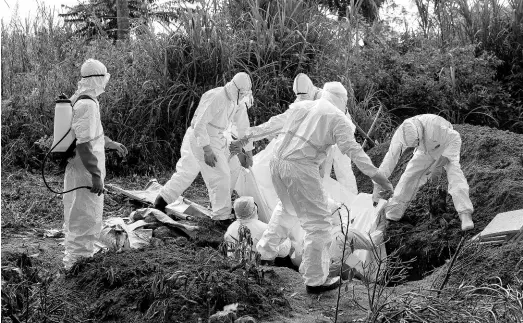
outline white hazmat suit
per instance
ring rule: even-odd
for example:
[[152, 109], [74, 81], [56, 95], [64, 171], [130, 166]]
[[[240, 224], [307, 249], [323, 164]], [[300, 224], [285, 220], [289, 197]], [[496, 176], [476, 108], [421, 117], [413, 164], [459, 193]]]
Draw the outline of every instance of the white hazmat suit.
[[[280, 248], [280, 244], [290, 239], [294, 252], [292, 256], [294, 262], [300, 262], [303, 249], [303, 239], [304, 233], [301, 228], [296, 214], [287, 214], [283, 215], [284, 210], [275, 190], [272, 182], [269, 164], [277, 148], [284, 137], [275, 129], [266, 128], [261, 124], [258, 129], [267, 129], [268, 131], [262, 132], [251, 138], [254, 141], [276, 136], [266, 148], [254, 156], [252, 170], [261, 192], [267, 202], [268, 206], [272, 213], [262, 244], [265, 248], [262, 258], [264, 260], [273, 260], [278, 254]], [[311, 80], [306, 74], [300, 73], [295, 78], [293, 84], [293, 90], [296, 95], [295, 103], [308, 100], [318, 100], [321, 96], [321, 90], [314, 86]], [[281, 230], [277, 229], [282, 226], [286, 227], [289, 236], [282, 237], [278, 234]], [[289, 110], [295, 106], [291, 104]], [[271, 243], [267, 242], [271, 239]]]
[[[469, 197], [469, 187], [460, 165], [460, 158], [461, 138], [458, 132], [453, 129], [452, 124], [440, 116], [429, 114], [425, 114], [410, 118], [404, 121], [394, 134], [388, 151], [379, 169], [388, 178], [396, 166], [401, 155], [407, 147], [416, 147], [413, 157], [409, 162], [395, 189], [394, 194], [386, 207], [386, 219], [397, 221], [401, 219], [410, 202], [414, 197], [420, 187], [425, 184], [431, 175], [439, 173], [442, 167], [446, 170], [448, 181], [448, 191], [452, 197], [455, 208], [462, 222], [462, 230], [468, 230], [474, 227], [471, 217], [473, 210], [473, 206]], [[379, 185], [374, 184], [373, 200], [378, 201], [377, 195], [380, 189]]]
[[[101, 193], [106, 172], [105, 165], [105, 155], [104, 148], [117, 149], [119, 153], [125, 151], [124, 156], [128, 151], [120, 144], [112, 141], [105, 136], [101, 122], [99, 104], [96, 98], [103, 93], [110, 76], [105, 66], [97, 60], [89, 59], [81, 66], [81, 74], [82, 78], [78, 83], [78, 89], [71, 98], [73, 105], [73, 114], [71, 128], [76, 138], [76, 155], [68, 161], [65, 172], [64, 185], [64, 192], [82, 186], [94, 186], [95, 178], [99, 184], [98, 191], [94, 193], [84, 188], [78, 189], [63, 195], [64, 212], [65, 254], [63, 260], [65, 268], [69, 269], [80, 257], [91, 257], [95, 251], [94, 243], [98, 240], [102, 227], [102, 218], [104, 197]], [[88, 96], [93, 99], [84, 99], [76, 100], [81, 96]]]
[[[282, 135], [278, 134], [265, 149], [254, 156], [254, 163], [252, 170], [260, 189], [268, 205], [269, 209], [273, 211], [269, 222], [269, 226], [262, 239], [261, 245], [263, 246], [262, 257], [263, 260], [270, 260], [275, 258], [280, 242], [286, 241], [287, 237], [280, 235], [286, 232], [289, 234], [294, 251], [291, 256], [293, 263], [300, 264], [303, 250], [303, 242], [304, 232], [300, 225], [296, 214], [283, 214], [284, 210], [281, 203], [278, 199], [276, 192], [272, 183], [269, 164], [275, 151], [283, 139]], [[320, 167], [320, 172], [324, 178], [324, 184], [326, 184], [327, 177], [330, 177], [330, 171], [333, 165], [338, 181], [353, 193], [357, 195], [356, 181], [352, 171], [350, 159], [347, 155], [342, 154], [336, 145], [330, 148], [325, 161]], [[310, 79], [306, 74], [299, 73], [294, 80], [293, 90], [296, 95], [295, 103], [307, 100], [316, 100], [320, 98], [322, 90], [315, 87]], [[270, 130], [270, 126], [266, 132], [258, 134], [253, 140], [259, 140], [265, 138], [274, 136], [275, 132]], [[285, 227], [285, 230], [281, 230], [280, 227]], [[293, 108], [293, 104], [288, 108]], [[325, 178], [323, 173], [326, 173]]]
[[[267, 228], [267, 224], [259, 220], [258, 219], [258, 210], [253, 197], [247, 196], [242, 196], [235, 200], [234, 205], [235, 214], [238, 219], [229, 226], [224, 236], [224, 240], [229, 243], [236, 243], [239, 239], [238, 229], [242, 226], [246, 226], [250, 230], [253, 241], [253, 251], [256, 251], [256, 246], [263, 233]], [[289, 253], [291, 246], [290, 240], [288, 239], [280, 245], [277, 251], [277, 257], [286, 257]]]
[[[239, 136], [243, 136], [249, 125], [247, 110], [252, 104], [251, 81], [249, 75], [242, 72], [235, 75], [233, 79], [224, 86], [213, 89], [203, 94], [196, 111], [183, 139], [181, 150], [181, 156], [176, 165], [176, 171], [160, 191], [160, 197], [168, 204], [173, 203], [191, 184], [200, 171], [208, 189], [212, 210], [211, 216], [213, 220], [223, 220], [232, 218], [231, 211], [231, 194], [239, 174], [240, 168], [239, 158], [231, 158], [224, 132], [231, 124], [235, 125]], [[247, 146], [245, 150], [250, 153], [253, 148], [252, 144]]]
[[[308, 287], [321, 286], [327, 282], [330, 260], [329, 251], [332, 241], [331, 231], [332, 227], [331, 211], [320, 174], [320, 166], [325, 160], [328, 148], [336, 143], [342, 153], [348, 154], [362, 172], [389, 189], [393, 189], [391, 185], [379, 172], [354, 138], [352, 123], [344, 113], [347, 100], [347, 92], [340, 82], [325, 83], [321, 99], [317, 101], [305, 101], [297, 103], [281, 115], [272, 118], [266, 124], [250, 129], [246, 139], [255, 138], [260, 133], [275, 130], [283, 132], [284, 137], [271, 162], [271, 175], [274, 186], [284, 209], [283, 214], [296, 214], [305, 233], [303, 258], [300, 266], [300, 270]], [[288, 237], [288, 226], [283, 225], [278, 227], [281, 236]], [[264, 246], [259, 244], [257, 248], [263, 256]]]

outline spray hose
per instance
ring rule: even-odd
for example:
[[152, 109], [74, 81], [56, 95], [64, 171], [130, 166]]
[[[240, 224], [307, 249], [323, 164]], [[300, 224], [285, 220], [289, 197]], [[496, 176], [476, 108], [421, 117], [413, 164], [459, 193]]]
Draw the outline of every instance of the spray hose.
[[45, 171], [45, 164], [47, 159], [48, 159], [50, 154], [57, 145], [62, 142], [69, 133], [71, 131], [71, 127], [69, 129], [61, 139], [48, 151], [44, 158], [42, 162], [41, 173], [45, 186], [52, 192], [59, 195], [71, 192], [78, 189], [85, 188], [90, 190], [93, 187], [87, 186], [80, 186], [66, 191], [60, 192], [53, 190], [46, 181], [44, 169]]

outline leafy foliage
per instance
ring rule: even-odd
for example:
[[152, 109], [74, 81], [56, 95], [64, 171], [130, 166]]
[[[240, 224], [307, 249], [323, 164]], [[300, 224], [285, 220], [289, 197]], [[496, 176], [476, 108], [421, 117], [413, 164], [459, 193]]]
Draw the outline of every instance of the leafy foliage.
[[[37, 168], [48, 138], [52, 133], [54, 99], [60, 93], [73, 94], [78, 78], [79, 67], [86, 58], [93, 57], [104, 62], [112, 75], [106, 92], [101, 96], [102, 120], [105, 132], [112, 138], [130, 147], [130, 157], [115, 164], [120, 168], [145, 174], [172, 169], [178, 157], [181, 142], [202, 94], [213, 87], [222, 86], [238, 71], [247, 71], [253, 79], [255, 105], [249, 112], [252, 125], [256, 125], [285, 110], [294, 99], [292, 81], [297, 73], [307, 73], [319, 88], [324, 82], [338, 80], [354, 91], [355, 102], [350, 109], [353, 118], [364, 130], [368, 130], [379, 108], [384, 106], [374, 138], [381, 142], [387, 138], [394, 126], [405, 118], [420, 113], [438, 113], [454, 122], [464, 122], [494, 126], [518, 132], [523, 131], [523, 118], [521, 77], [516, 73], [506, 77], [500, 77], [499, 68], [505, 64], [495, 53], [481, 49], [476, 45], [463, 45], [442, 49], [439, 40], [408, 34], [398, 38], [386, 39], [386, 28], [377, 23], [356, 22], [365, 32], [361, 32], [351, 24], [341, 23], [325, 17], [316, 5], [298, 0], [284, 1], [263, 1], [248, 0], [225, 3], [201, 2], [194, 9], [177, 11], [171, 5], [157, 10], [176, 14], [176, 19], [167, 32], [155, 35], [150, 28], [142, 27], [131, 41], [115, 44], [111, 38], [100, 33], [78, 37], [70, 24], [61, 25], [49, 15], [42, 15], [32, 23], [13, 23], [2, 28], [2, 51], [21, 53], [2, 57], [2, 137], [3, 144], [2, 161], [6, 167], [16, 165], [30, 168]], [[101, 12], [109, 10], [113, 1], [93, 2], [83, 7], [85, 12], [96, 3]], [[140, 8], [135, 8], [137, 20], [149, 18], [153, 13], [140, 15]], [[365, 39], [365, 47], [357, 45], [363, 34]]]
[[[87, 2], [81, 3], [71, 7], [65, 6], [69, 11], [61, 15], [65, 22], [73, 24], [77, 27], [77, 33], [91, 39], [96, 36], [106, 36], [112, 39], [117, 39], [117, 0], [87, 0]], [[131, 29], [150, 24], [154, 19], [158, 19], [169, 22], [177, 17], [177, 11], [169, 12], [164, 11], [163, 8], [169, 5], [173, 2], [180, 2], [178, 1], [171, 1], [162, 5], [156, 5], [157, 0], [128, 0], [129, 14]]]

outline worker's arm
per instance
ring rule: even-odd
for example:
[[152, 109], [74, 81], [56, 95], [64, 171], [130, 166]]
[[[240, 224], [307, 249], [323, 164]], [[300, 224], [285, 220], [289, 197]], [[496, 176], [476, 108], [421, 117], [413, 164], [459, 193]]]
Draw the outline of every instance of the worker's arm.
[[95, 102], [88, 100], [81, 100], [75, 105], [71, 127], [76, 135], [76, 150], [84, 166], [91, 175], [92, 177], [92, 187], [91, 192], [100, 195], [103, 191], [103, 182], [101, 170], [98, 164], [98, 160], [93, 151], [92, 142], [98, 138], [97, 134], [98, 122], [96, 115], [96, 110], [98, 107]]
[[282, 130], [288, 117], [290, 109], [287, 110], [287, 111], [281, 114], [272, 117], [265, 123], [254, 127], [250, 127], [247, 131], [246, 135], [242, 137], [240, 136], [238, 140], [232, 142], [229, 147], [231, 154], [237, 154], [241, 153], [242, 147], [252, 145], [252, 142], [256, 141], [272, 136], [276, 134]]
[[[248, 110], [245, 104], [241, 103], [238, 107], [235, 115], [234, 122], [236, 126], [239, 138], [244, 138], [247, 134], [248, 130], [250, 126], [250, 123], [248, 115]], [[248, 141], [244, 148], [246, 152], [251, 152], [254, 148], [253, 143]]]
[[401, 140], [402, 130], [400, 126], [395, 132], [392, 139], [388, 150], [379, 168], [380, 172], [387, 178], [389, 178], [396, 166], [402, 153], [405, 148]]
[[289, 115], [290, 109], [281, 114], [272, 117], [266, 122], [260, 125], [253, 127], [249, 128], [247, 132], [247, 138], [251, 141], [257, 141], [275, 135], [282, 130], [285, 125], [287, 119]]
[[369, 177], [378, 184], [385, 190], [392, 191], [393, 189], [392, 184], [388, 180], [373, 164], [371, 160], [360, 145], [356, 141], [351, 128], [350, 122], [345, 116], [341, 116], [332, 120], [333, 138], [342, 153], [347, 155], [363, 173]]
[[372, 178], [376, 174], [378, 170], [364, 151], [360, 145], [356, 142], [349, 120], [345, 118], [336, 118], [333, 122], [333, 132], [334, 140], [341, 152], [349, 157], [364, 174]]
[[219, 112], [223, 110], [225, 104], [230, 104], [230, 102], [224, 100], [220, 100], [219, 93], [216, 92], [212, 93], [206, 93], [201, 99], [197, 111], [197, 115], [195, 115], [191, 123], [194, 130], [194, 135], [196, 139], [197, 146], [202, 148], [206, 146], [210, 145], [210, 138], [207, 131], [207, 126], [215, 117]]

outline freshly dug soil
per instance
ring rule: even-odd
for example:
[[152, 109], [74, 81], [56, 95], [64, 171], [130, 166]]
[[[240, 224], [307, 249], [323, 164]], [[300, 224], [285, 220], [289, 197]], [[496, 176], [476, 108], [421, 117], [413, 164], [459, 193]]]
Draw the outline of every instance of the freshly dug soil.
[[[523, 208], [523, 135], [486, 127], [467, 125], [454, 125], [454, 129], [460, 133], [462, 141], [461, 152], [461, 166], [470, 187], [470, 197], [475, 209], [473, 217], [475, 228], [465, 234], [467, 239], [482, 231], [491, 220], [499, 213]], [[437, 267], [442, 266], [454, 251], [462, 237], [461, 226], [450, 195], [446, 194], [446, 210], [437, 216], [429, 216], [429, 200], [438, 201], [438, 187], [434, 184], [427, 184], [421, 188], [407, 209], [402, 220], [398, 222], [389, 221], [386, 238], [390, 239], [386, 244], [388, 253], [400, 248], [399, 255], [404, 261], [416, 257], [409, 272], [409, 280], [418, 280]], [[390, 178], [393, 185], [397, 184], [414, 150], [410, 149], [404, 153]], [[380, 165], [389, 147], [389, 142], [377, 146], [367, 152], [376, 166]], [[355, 168], [359, 192], [372, 193], [372, 181]], [[439, 183], [446, 191], [448, 184], [444, 171]]]
[[249, 315], [260, 318], [272, 316], [271, 314], [288, 312], [290, 308], [280, 288], [281, 282], [278, 277], [270, 273], [263, 273], [250, 266], [233, 269], [235, 264], [221, 256], [217, 250], [207, 247], [199, 248], [184, 238], [167, 239], [144, 250], [101, 254], [75, 265], [64, 281], [64, 288], [87, 299], [95, 300], [87, 310], [87, 316], [97, 322], [197, 322], [200, 317], [205, 323], [209, 316], [231, 303], [240, 303], [238, 316]]
[[[510, 286], [516, 289], [523, 290], [523, 241], [493, 248], [475, 243], [469, 244], [464, 247], [458, 256], [454, 264], [450, 274], [447, 286], [458, 286], [462, 284], [470, 286], [482, 286], [490, 284], [500, 284], [504, 286]], [[434, 276], [433, 287], [438, 289], [441, 285], [448, 270], [449, 262], [435, 271]]]

